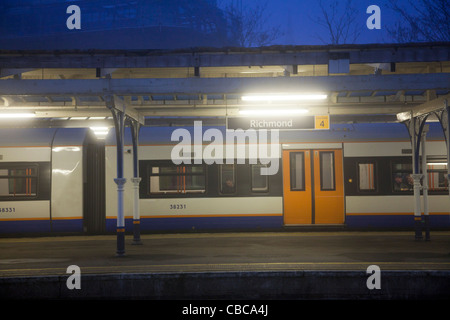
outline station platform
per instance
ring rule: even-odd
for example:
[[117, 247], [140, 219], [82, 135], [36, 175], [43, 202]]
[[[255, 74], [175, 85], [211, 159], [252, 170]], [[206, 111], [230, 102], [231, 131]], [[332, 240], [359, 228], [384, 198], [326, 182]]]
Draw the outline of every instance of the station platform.
[[[132, 245], [132, 235], [126, 235], [125, 257], [116, 256], [116, 235], [110, 235], [0, 238], [0, 298], [6, 299], [253, 299], [450, 299], [450, 231], [436, 231], [431, 233], [431, 241], [416, 241], [413, 232], [379, 231], [375, 232], [339, 231], [329, 232], [294, 232], [189, 233], [185, 234], [141, 234], [142, 245]], [[73, 275], [67, 268], [72, 265], [79, 266], [81, 288], [69, 289], [66, 281]], [[369, 266], [378, 266], [379, 273], [368, 271]], [[379, 288], [370, 288], [369, 282], [379, 284]]]

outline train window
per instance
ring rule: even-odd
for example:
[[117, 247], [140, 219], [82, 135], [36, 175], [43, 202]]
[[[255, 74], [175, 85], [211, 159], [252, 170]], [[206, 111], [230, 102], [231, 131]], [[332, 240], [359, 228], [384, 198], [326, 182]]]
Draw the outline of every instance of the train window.
[[22, 197], [35, 197], [37, 194], [37, 182], [38, 170], [37, 166], [33, 166], [27, 167], [19, 166], [21, 167], [14, 167], [4, 168], [0, 169], [0, 197], [13, 197], [17, 198]]
[[220, 165], [219, 174], [220, 192], [223, 194], [234, 194], [236, 191], [236, 174], [235, 165], [233, 164], [222, 164]]
[[258, 164], [254, 165], [251, 165], [251, 187], [253, 192], [267, 192], [268, 190], [268, 176], [266, 175], [261, 175], [261, 168], [266, 167], [266, 165]]
[[412, 175], [412, 163], [408, 163], [392, 162], [392, 172], [393, 190], [397, 192], [402, 192], [409, 191], [413, 190], [413, 184], [414, 186]]
[[334, 161], [334, 152], [330, 151], [329, 151], [320, 152], [320, 162], [321, 190], [335, 190], [335, 184]]
[[155, 166], [151, 167], [150, 176], [150, 194], [176, 194], [199, 193], [203, 193], [206, 191], [205, 182], [206, 184], [205, 169], [203, 165], [178, 166], [172, 165], [167, 165], [165, 166]]
[[375, 164], [373, 163], [359, 163], [358, 166], [358, 177], [359, 175], [358, 183], [358, 187], [360, 191], [374, 191], [376, 190], [375, 179]]
[[446, 191], [448, 190], [447, 167], [447, 163], [441, 162], [431, 162], [427, 164], [428, 178], [428, 189], [431, 191]]
[[304, 152], [290, 152], [290, 183], [291, 191], [305, 191], [305, 163], [304, 165], [305, 156]]

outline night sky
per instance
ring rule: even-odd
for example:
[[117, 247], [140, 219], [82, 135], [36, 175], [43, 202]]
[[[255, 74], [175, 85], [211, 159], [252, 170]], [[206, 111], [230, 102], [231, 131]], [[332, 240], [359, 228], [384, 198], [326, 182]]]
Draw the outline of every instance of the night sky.
[[[272, 44], [315, 45], [319, 45], [326, 44], [319, 37], [327, 39], [327, 29], [314, 22], [321, 14], [321, 9], [319, 5], [319, 1], [313, 0], [307, 1], [301, 0], [261, 0], [267, 4], [267, 14], [271, 16], [271, 20], [273, 24], [280, 27], [284, 35]], [[391, 24], [400, 18], [396, 13], [389, 9], [387, 0], [352, 0], [355, 10], [359, 12], [358, 17], [357, 24], [361, 29], [361, 34], [355, 43], [390, 43], [394, 41], [387, 32], [386, 25]], [[365, 12], [370, 5], [378, 5], [381, 10], [381, 30], [369, 30], [366, 26], [366, 20], [370, 15]], [[242, 7], [251, 7], [262, 1], [260, 0], [242, 0]], [[228, 3], [237, 3], [237, 0], [218, 0], [218, 5], [225, 5]], [[325, 5], [334, 2], [331, 0], [322, 0]], [[341, 1], [340, 8], [344, 9], [346, 1]], [[404, 3], [407, 7], [407, 1], [401, 0], [397, 3]]]
[[[192, 6], [193, 1], [183, 0], [113, 0], [109, 1], [99, 0], [86, 1], [82, 0], [1, 0], [0, 5], [0, 49], [170, 49], [188, 47], [222, 47], [233, 46], [217, 37], [198, 40], [196, 34], [183, 34], [172, 29], [163, 32], [155, 27], [162, 25], [171, 25], [171, 22], [155, 20], [164, 18], [166, 14], [178, 15], [180, 3], [185, 6]], [[266, 45], [325, 45], [330, 43], [328, 30], [314, 21], [323, 15], [317, 0], [204, 0], [212, 2], [216, 1], [219, 8], [223, 8], [232, 3], [250, 11], [256, 4], [267, 3], [267, 8], [264, 13], [268, 19], [266, 26], [278, 27], [280, 35]], [[395, 25], [401, 18], [399, 14], [390, 9], [389, 2], [394, 0], [352, 0], [353, 7], [356, 12], [356, 19], [353, 26], [361, 32], [357, 39], [345, 43], [367, 44], [372, 43], [394, 43], [398, 41], [388, 34], [387, 28]], [[123, 13], [116, 13], [126, 7], [131, 9], [128, 22], [117, 22], [116, 16], [112, 21], [114, 31], [108, 26], [96, 30], [97, 16], [101, 18], [103, 11], [124, 16]], [[67, 30], [66, 21], [69, 16], [65, 11], [70, 4], [78, 4], [81, 8], [81, 30]], [[381, 30], [366, 28], [366, 22], [370, 15], [365, 12], [370, 5], [377, 5], [381, 11]], [[162, 3], [166, 6], [178, 3], [177, 8], [167, 10], [156, 18], [153, 7], [142, 10], [142, 3]], [[412, 11], [409, 0], [395, 0], [408, 11]], [[141, 26], [153, 18], [153, 28], [143, 29]], [[126, 24], [138, 20], [131, 15], [142, 17], [137, 27]], [[345, 8], [346, 0], [339, 0], [340, 15]], [[321, 0], [326, 7], [336, 0]], [[202, 11], [195, 8], [194, 12]]]

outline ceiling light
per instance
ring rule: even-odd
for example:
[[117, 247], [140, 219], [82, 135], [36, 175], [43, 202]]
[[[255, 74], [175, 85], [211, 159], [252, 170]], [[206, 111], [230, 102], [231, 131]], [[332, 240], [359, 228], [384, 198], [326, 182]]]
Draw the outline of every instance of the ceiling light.
[[305, 101], [320, 100], [324, 100], [327, 98], [327, 94], [252, 94], [248, 95], [241, 96], [243, 101]]
[[89, 120], [103, 120], [106, 118], [104, 117], [89, 117]]
[[240, 110], [239, 113], [241, 115], [271, 115], [275, 116], [280, 115], [294, 115], [305, 114], [309, 112], [307, 109], [274, 109], [272, 110]]
[[109, 127], [90, 127], [90, 128], [98, 138], [105, 138], [107, 135], [109, 131]]

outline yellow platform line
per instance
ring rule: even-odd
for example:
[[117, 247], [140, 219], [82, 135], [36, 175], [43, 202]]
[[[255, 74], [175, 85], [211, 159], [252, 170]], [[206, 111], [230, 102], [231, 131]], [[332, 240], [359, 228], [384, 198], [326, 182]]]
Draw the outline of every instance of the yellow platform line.
[[[378, 236], [383, 237], [414, 236], [414, 231], [326, 231], [294, 232], [290, 231], [288, 232], [257, 232], [237, 233], [233, 232], [227, 233], [210, 233], [162, 234], [141, 234], [141, 240], [150, 239], [171, 239], [222, 238], [239, 237], [243, 238], [272, 237], [277, 237], [279, 238], [286, 237], [365, 237]], [[101, 241], [115, 241], [117, 237], [115, 233], [110, 235], [89, 235], [50, 237], [8, 238], [0, 238], [0, 243], [44, 242], [53, 242]], [[431, 236], [450, 236], [450, 231], [431, 231]], [[124, 237], [128, 240], [133, 240], [133, 235], [127, 235]]]
[[[81, 275], [92, 274], [97, 274], [120, 273], [124, 274], [147, 273], [182, 273], [205, 272], [232, 272], [290, 271], [360, 271], [365, 272], [368, 266], [373, 265], [379, 266], [381, 270], [392, 271], [442, 270], [446, 270], [450, 271], [450, 262], [387, 262], [363, 261], [361, 262], [307, 262], [253, 263], [210, 264], [176, 264], [154, 265], [114, 266], [80, 266], [81, 270]], [[0, 277], [23, 276], [53, 275], [58, 276], [63, 275], [67, 277], [66, 268], [59, 268], [10, 269], [0, 270]]]

